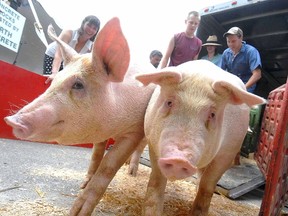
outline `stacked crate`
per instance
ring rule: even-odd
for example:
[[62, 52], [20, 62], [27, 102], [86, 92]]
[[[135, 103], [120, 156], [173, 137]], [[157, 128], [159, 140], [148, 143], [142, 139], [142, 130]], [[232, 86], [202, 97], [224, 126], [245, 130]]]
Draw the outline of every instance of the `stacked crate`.
[[257, 163], [266, 180], [265, 191], [259, 215], [264, 216], [277, 216], [281, 215], [281, 210], [288, 199], [288, 125], [287, 127], [288, 119], [288, 78], [286, 84], [270, 92], [263, 116], [259, 140], [258, 148], [254, 156]]

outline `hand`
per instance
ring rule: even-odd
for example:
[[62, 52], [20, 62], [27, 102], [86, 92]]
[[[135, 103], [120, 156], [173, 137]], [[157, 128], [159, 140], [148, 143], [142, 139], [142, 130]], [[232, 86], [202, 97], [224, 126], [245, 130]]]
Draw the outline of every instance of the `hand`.
[[45, 84], [47, 84], [53, 80], [56, 74], [54, 73], [50, 74], [52, 75], [43, 75], [47, 77], [48, 77], [46, 81], [45, 80]]

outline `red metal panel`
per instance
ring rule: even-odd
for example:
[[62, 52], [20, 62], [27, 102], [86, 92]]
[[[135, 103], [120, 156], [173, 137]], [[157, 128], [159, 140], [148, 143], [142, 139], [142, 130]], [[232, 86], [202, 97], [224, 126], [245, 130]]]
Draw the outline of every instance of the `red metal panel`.
[[11, 114], [15, 112], [25, 105], [33, 100], [45, 91], [49, 86], [44, 83], [47, 78], [37, 74], [18, 67], [14, 65], [1, 61], [0, 62], [0, 105], [0, 137], [4, 138], [15, 139], [11, 127], [7, 125], [4, 121], [4, 117]]
[[268, 99], [268, 103], [265, 108], [261, 127], [260, 138], [258, 148], [255, 154], [255, 159], [259, 167], [266, 179], [265, 191], [259, 215], [268, 216], [276, 216], [280, 215], [281, 210], [288, 199], [288, 131], [287, 133], [288, 127], [287, 125], [288, 121], [288, 78], [286, 84], [270, 92]]

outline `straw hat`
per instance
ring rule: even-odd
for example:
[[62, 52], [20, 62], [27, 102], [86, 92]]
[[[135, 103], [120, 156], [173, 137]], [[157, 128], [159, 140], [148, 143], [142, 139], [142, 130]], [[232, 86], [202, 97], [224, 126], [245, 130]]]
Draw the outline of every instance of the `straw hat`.
[[209, 36], [206, 42], [207, 43], [205, 43], [201, 46], [210, 46], [208, 45], [213, 46], [222, 46], [222, 45], [218, 43], [218, 40], [216, 35], [213, 35]]

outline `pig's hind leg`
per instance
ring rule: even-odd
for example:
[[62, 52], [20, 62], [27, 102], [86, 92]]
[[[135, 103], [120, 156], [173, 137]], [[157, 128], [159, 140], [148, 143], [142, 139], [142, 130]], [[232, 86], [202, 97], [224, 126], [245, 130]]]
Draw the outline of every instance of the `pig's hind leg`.
[[142, 139], [140, 143], [138, 145], [136, 149], [131, 156], [129, 162], [128, 174], [134, 177], [136, 177], [140, 161], [140, 158], [147, 144], [147, 140], [146, 139]]
[[135, 143], [139, 143], [143, 137], [139, 137], [131, 139], [131, 136], [130, 139], [128, 138], [117, 139], [117, 140], [113, 147], [106, 153], [101, 162], [98, 168], [95, 173], [90, 180], [87, 185], [79, 195], [72, 207], [70, 211], [70, 216], [84, 216], [91, 215], [95, 207], [99, 202], [102, 198], [109, 184], [117, 172], [120, 168], [125, 162], [135, 149], [136, 147]]
[[81, 189], [84, 189], [92, 177], [96, 172], [101, 162], [104, 155], [107, 141], [105, 141], [103, 142], [94, 144], [93, 147], [92, 154], [89, 166], [88, 171], [84, 180], [80, 186]]

